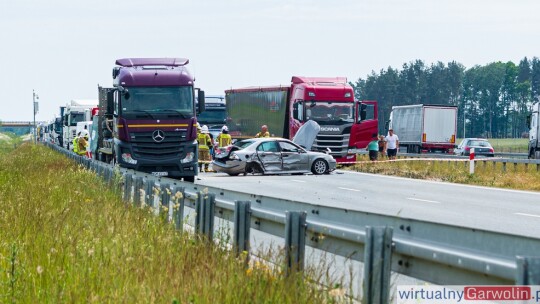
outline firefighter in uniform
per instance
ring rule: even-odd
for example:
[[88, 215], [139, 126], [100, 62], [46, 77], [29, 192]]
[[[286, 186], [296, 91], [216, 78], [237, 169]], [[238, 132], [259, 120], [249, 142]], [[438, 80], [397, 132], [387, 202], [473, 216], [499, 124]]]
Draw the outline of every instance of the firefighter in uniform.
[[226, 125], [222, 127], [221, 132], [217, 137], [217, 143], [219, 148], [225, 147], [231, 145], [232, 139], [230, 134], [228, 134], [228, 128]]
[[197, 133], [198, 149], [198, 159], [201, 172], [205, 172], [205, 167], [212, 161], [210, 153], [210, 148], [212, 145], [212, 141], [209, 135], [208, 127], [205, 124], [203, 127], [197, 126], [198, 134]]

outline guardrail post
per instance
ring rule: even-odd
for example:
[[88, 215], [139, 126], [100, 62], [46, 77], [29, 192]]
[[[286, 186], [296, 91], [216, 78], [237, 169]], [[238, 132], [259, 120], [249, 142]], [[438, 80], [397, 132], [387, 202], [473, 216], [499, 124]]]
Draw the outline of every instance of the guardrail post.
[[286, 214], [285, 237], [286, 267], [286, 275], [296, 271], [302, 271], [304, 268], [305, 246], [306, 230], [307, 226], [306, 222], [307, 214], [305, 211], [287, 211]]
[[243, 252], [247, 252], [246, 259], [246, 263], [249, 259], [250, 241], [251, 207], [251, 201], [235, 201], [234, 222], [234, 248], [236, 256], [240, 256]]
[[385, 303], [389, 303], [389, 298], [391, 267], [392, 243], [393, 228], [389, 227], [374, 227], [366, 226], [366, 237], [364, 258], [363, 298], [362, 303], [366, 304]]
[[540, 257], [528, 257], [518, 256], [516, 259], [517, 269], [516, 276], [517, 274], [516, 281], [516, 285], [540, 285]]
[[182, 231], [183, 229], [184, 207], [185, 191], [183, 187], [178, 187], [178, 185], [175, 189], [173, 193], [174, 206], [173, 208], [177, 211], [173, 214], [174, 216], [174, 222], [176, 229]]
[[206, 236], [207, 240], [211, 241], [213, 238], [214, 219], [215, 199], [215, 194], [209, 193], [198, 192], [197, 195], [196, 209], [195, 228], [195, 233]]
[[173, 213], [173, 208], [172, 204], [171, 199], [170, 185], [167, 183], [162, 183], [160, 184], [161, 196], [161, 205], [168, 208], [167, 209], [168, 213], [167, 217], [167, 221], [170, 222], [172, 221]]
[[153, 188], [155, 184], [153, 180], [147, 179], [144, 184], [144, 189], [145, 193], [144, 202], [147, 206], [152, 206], [153, 192]]
[[134, 186], [134, 197], [133, 202], [136, 207], [140, 207], [141, 203], [141, 195], [140, 190], [142, 189], [143, 183], [143, 177], [137, 176], [139, 177], [135, 177]]
[[132, 174], [126, 173], [124, 175], [124, 188], [123, 199], [126, 203], [127, 202], [131, 201], [132, 188], [133, 178]]

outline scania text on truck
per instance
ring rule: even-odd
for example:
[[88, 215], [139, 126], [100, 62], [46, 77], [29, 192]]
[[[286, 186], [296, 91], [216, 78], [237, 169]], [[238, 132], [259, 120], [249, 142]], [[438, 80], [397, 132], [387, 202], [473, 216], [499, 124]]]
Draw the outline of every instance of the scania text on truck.
[[[204, 91], [194, 88], [194, 78], [187, 69], [188, 59], [178, 58], [126, 58], [116, 60], [116, 66], [113, 70], [113, 89], [100, 93], [105, 95], [110, 107], [100, 107], [100, 115], [104, 121], [112, 120], [112, 130], [100, 130], [105, 133], [112, 131], [114, 158], [120, 166], [152, 174], [156, 176], [171, 176], [193, 182], [198, 172], [197, 159], [197, 146], [196, 113], [204, 111], [205, 105]], [[195, 106], [195, 90], [198, 90], [198, 107]]]
[[540, 142], [539, 138], [540, 132], [540, 102], [536, 101], [532, 106], [531, 110], [531, 114], [527, 117], [528, 125], [530, 128], [529, 133], [528, 154], [528, 158], [533, 159], [540, 159]]
[[457, 106], [444, 106], [416, 104], [418, 105], [394, 106], [390, 115], [389, 126], [399, 138], [399, 146], [405, 148], [402, 152], [416, 153], [429, 152], [435, 152], [452, 153], [455, 146], [457, 130]]
[[272, 136], [292, 139], [298, 130], [305, 122], [312, 120], [318, 123], [321, 127], [312, 147], [313, 151], [328, 152], [340, 163], [355, 162], [357, 150], [366, 148], [373, 136], [377, 136], [378, 128], [377, 110], [377, 101], [355, 101], [353, 89], [347, 82], [346, 77], [311, 77], [293, 76], [289, 86], [254, 87], [226, 90], [227, 123], [231, 136], [236, 139], [253, 137], [260, 129], [261, 125], [267, 125]]
[[90, 100], [78, 99], [76, 100], [72, 100], [65, 108], [63, 118], [63, 138], [62, 142], [64, 147], [69, 150], [72, 150], [72, 142], [77, 134], [76, 128], [78, 122], [86, 121], [90, 121], [97, 111], [98, 101], [96, 100]]

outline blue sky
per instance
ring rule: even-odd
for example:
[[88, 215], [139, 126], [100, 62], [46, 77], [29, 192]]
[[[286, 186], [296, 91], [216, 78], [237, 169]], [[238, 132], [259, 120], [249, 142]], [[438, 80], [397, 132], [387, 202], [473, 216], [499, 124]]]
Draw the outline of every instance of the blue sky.
[[184, 57], [190, 59], [189, 67], [196, 77], [197, 85], [211, 95], [222, 94], [224, 90], [241, 86], [288, 84], [293, 75], [316, 76], [345, 76], [352, 81], [390, 66], [398, 69], [405, 62], [420, 59], [427, 63], [457, 61], [468, 67], [499, 61], [518, 61], [524, 57], [540, 56], [540, 18], [536, 15], [540, 9], [540, 0], [372, 0], [297, 1], [271, 0], [212, 0], [112, 1], [19, 0], [0, 2], [0, 56], [2, 60], [0, 76], [0, 120], [32, 120], [32, 88], [40, 97], [40, 111], [36, 120], [51, 120], [58, 111], [58, 107], [74, 99], [97, 98], [97, 85], [112, 86], [111, 71], [116, 58], [133, 57]]

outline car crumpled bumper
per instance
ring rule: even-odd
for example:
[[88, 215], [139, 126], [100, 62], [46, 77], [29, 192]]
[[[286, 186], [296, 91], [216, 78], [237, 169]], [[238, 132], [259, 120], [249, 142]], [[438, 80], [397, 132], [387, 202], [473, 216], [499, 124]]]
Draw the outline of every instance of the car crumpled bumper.
[[246, 161], [245, 163], [244, 161], [232, 160], [222, 161], [218, 160], [214, 160], [212, 163], [212, 168], [217, 172], [221, 172], [233, 175], [236, 174], [240, 174], [245, 172]]

